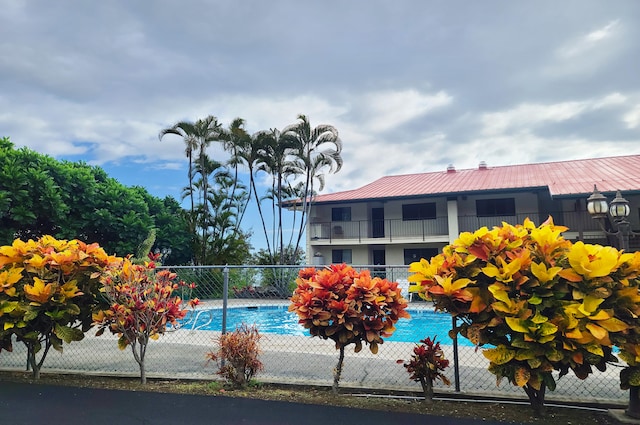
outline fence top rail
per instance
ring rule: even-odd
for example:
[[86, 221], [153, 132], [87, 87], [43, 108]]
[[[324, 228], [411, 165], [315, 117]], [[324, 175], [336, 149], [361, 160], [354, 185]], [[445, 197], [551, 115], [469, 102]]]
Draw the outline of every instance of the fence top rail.
[[[312, 268], [321, 268], [329, 266], [329, 264], [325, 265], [265, 265], [247, 264], [245, 265], [203, 265], [199, 266], [191, 265], [171, 266], [165, 265], [158, 265], [157, 269], [222, 269], [226, 268], [231, 269], [256, 268], [272, 269], [285, 268], [290, 269]], [[367, 268], [371, 269], [392, 268], [403, 268], [408, 270], [409, 266], [407, 265], [356, 265], [350, 264], [351, 267], [358, 269], [362, 269]]]

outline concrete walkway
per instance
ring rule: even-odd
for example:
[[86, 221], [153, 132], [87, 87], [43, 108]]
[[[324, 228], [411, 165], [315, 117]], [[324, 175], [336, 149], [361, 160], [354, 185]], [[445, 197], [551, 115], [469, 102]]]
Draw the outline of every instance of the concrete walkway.
[[356, 424], [405, 425], [480, 425], [498, 425], [491, 422], [406, 413], [387, 412], [339, 407], [229, 397], [173, 394], [67, 387], [22, 383], [0, 382], [0, 422], [15, 425], [112, 425], [180, 425], [297, 425], [302, 423], [306, 425], [352, 425]]

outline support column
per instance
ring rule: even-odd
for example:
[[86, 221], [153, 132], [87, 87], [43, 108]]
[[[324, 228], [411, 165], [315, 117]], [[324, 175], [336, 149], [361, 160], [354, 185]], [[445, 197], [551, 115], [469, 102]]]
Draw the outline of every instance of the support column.
[[448, 224], [448, 228], [449, 244], [452, 244], [459, 236], [458, 209], [457, 198], [453, 197], [447, 199], [447, 208]]

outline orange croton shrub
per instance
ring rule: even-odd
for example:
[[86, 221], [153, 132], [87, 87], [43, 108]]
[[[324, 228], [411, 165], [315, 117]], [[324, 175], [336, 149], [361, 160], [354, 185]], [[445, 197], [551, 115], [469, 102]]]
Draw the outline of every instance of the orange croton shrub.
[[355, 352], [361, 351], [363, 342], [369, 345], [370, 351], [374, 354], [378, 352], [378, 346], [384, 342], [382, 338], [391, 336], [395, 330], [395, 323], [401, 318], [410, 318], [405, 310], [408, 304], [402, 296], [398, 284], [379, 277], [372, 277], [367, 269], [360, 272], [345, 264], [337, 264], [322, 269], [308, 268], [301, 270], [296, 281], [297, 286], [290, 300], [289, 311], [295, 311], [299, 317], [299, 323], [310, 330], [311, 335], [333, 340], [340, 351], [340, 358], [334, 374], [334, 391], [337, 391], [344, 357], [344, 348], [350, 344], [355, 344]]
[[[80, 341], [91, 325], [91, 315], [99, 285], [99, 275], [104, 268], [118, 260], [110, 256], [96, 244], [87, 244], [78, 240], [58, 240], [50, 236], [44, 236], [37, 240], [24, 241], [17, 239], [9, 246], [0, 246], [0, 350], [12, 350], [12, 337], [26, 345], [28, 353], [28, 363], [37, 379], [50, 347], [62, 352], [63, 342]], [[41, 351], [40, 360], [36, 355]]]
[[424, 259], [410, 265], [410, 281], [418, 284], [413, 288], [421, 297], [433, 300], [437, 309], [446, 311], [457, 317], [463, 324], [456, 330], [478, 346], [491, 345], [482, 352], [490, 362], [489, 369], [500, 380], [505, 377], [513, 384], [524, 388], [536, 413], [543, 413], [545, 389], [555, 390], [556, 382], [552, 372], [559, 371], [560, 377], [571, 371], [582, 380], [588, 377], [594, 367], [604, 371], [607, 363], [618, 360], [612, 355], [612, 347], [619, 346], [624, 360], [640, 362], [640, 355], [637, 351], [640, 308], [639, 285], [640, 253], [624, 253], [608, 246], [593, 245], [565, 240], [560, 234], [568, 228], [555, 225], [551, 218], [537, 228], [528, 218], [522, 225], [504, 224], [491, 230], [484, 227], [472, 233], [466, 231], [451, 245], [445, 247], [442, 253], [429, 260]]

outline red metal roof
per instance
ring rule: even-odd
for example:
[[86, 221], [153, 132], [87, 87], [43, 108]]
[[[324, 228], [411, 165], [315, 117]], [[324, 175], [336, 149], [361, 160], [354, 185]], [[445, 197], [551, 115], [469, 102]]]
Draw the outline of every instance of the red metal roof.
[[595, 183], [601, 192], [640, 192], [640, 155], [624, 156], [531, 164], [490, 167], [490, 166], [459, 170], [390, 176], [383, 177], [358, 189], [316, 196], [315, 203], [322, 203], [372, 199], [397, 198], [430, 195], [441, 195], [488, 191], [547, 187], [552, 196], [586, 195], [591, 193]]

